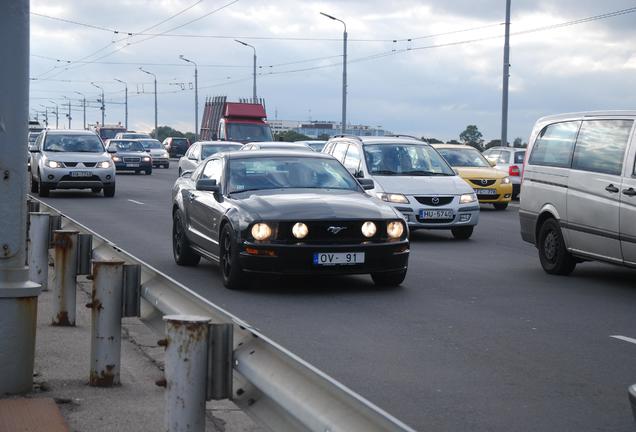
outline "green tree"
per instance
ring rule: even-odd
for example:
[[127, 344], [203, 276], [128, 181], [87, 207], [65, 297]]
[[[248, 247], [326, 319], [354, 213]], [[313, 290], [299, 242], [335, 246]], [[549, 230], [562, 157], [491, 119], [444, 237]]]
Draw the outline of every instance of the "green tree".
[[290, 142], [306, 140], [310, 140], [311, 138], [307, 136], [291, 130], [285, 131], [274, 134], [274, 141], [283, 141]]
[[483, 135], [478, 129], [477, 125], [468, 125], [464, 131], [459, 135], [460, 140], [465, 144], [472, 146], [478, 149], [478, 150], [482, 150], [483, 139]]
[[426, 142], [430, 144], [440, 144], [444, 142], [440, 140], [435, 138], [428, 138], [422, 137], [422, 141]]
[[525, 148], [527, 147], [527, 143], [524, 143], [521, 137], [517, 137], [513, 142], [513, 146], [516, 148]]
[[448, 141], [447, 144], [453, 144], [457, 145], [461, 144], [460, 142], [454, 139], [452, 139]]

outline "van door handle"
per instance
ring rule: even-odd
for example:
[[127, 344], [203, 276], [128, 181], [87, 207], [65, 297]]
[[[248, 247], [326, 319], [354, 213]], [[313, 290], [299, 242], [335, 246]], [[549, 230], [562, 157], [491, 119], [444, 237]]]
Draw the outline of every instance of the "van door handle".
[[619, 188], [615, 187], [612, 183], [605, 188], [605, 190], [611, 193], [617, 193], [619, 192]]
[[636, 190], [633, 189], [635, 188], [630, 187], [629, 189], [625, 189], [622, 191], [624, 195], [631, 196], [636, 196]]

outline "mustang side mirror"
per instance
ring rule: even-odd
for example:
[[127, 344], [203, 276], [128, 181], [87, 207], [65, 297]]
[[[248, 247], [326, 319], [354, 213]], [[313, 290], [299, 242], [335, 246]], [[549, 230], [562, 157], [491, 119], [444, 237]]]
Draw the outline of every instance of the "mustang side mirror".
[[218, 185], [217, 184], [215, 179], [199, 179], [196, 183], [196, 190], [201, 191], [205, 191], [217, 193], [220, 192], [220, 186]]
[[374, 189], [375, 185], [374, 186], [374, 182], [372, 179], [358, 178], [357, 180], [364, 190], [369, 190]]

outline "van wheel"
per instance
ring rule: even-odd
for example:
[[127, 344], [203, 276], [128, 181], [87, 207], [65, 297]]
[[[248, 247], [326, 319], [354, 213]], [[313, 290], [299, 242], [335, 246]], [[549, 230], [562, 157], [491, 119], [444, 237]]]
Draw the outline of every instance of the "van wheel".
[[506, 203], [494, 203], [493, 205], [495, 209], [501, 211], [501, 210], [505, 210], [508, 206], [508, 205], [507, 201]]
[[561, 275], [569, 275], [574, 269], [576, 265], [576, 260], [567, 250], [559, 224], [556, 220], [551, 218], [545, 221], [540, 228], [537, 243], [540, 261], [544, 271], [550, 274]]
[[474, 228], [474, 226], [464, 226], [462, 227], [453, 228], [452, 227], [451, 232], [454, 238], [458, 240], [466, 240], [470, 238], [473, 232]]

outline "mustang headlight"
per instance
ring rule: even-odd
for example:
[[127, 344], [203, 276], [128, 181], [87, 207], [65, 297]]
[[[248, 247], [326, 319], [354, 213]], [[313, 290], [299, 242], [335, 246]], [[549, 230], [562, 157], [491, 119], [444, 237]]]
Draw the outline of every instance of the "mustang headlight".
[[268, 239], [272, 235], [272, 231], [268, 224], [262, 223], [257, 223], [252, 226], [251, 233], [254, 239], [259, 241]]
[[145, 162], [149, 162], [151, 159], [152, 158], [145, 156], [147, 157], [143, 157], [143, 161]]
[[368, 238], [373, 237], [375, 234], [377, 230], [375, 223], [370, 221], [367, 221], [362, 224], [361, 230], [364, 236]]
[[501, 179], [501, 183], [504, 184], [510, 184], [510, 182], [511, 182], [509, 177], [505, 177]]
[[402, 222], [398, 221], [392, 221], [387, 224], [387, 233], [389, 237], [393, 239], [401, 237], [404, 232], [404, 226]]
[[63, 163], [51, 160], [48, 160], [46, 164], [49, 168], [61, 168], [64, 166]]
[[464, 194], [460, 196], [460, 204], [468, 204], [477, 201], [477, 197], [475, 193], [471, 193], [467, 194]]
[[378, 198], [382, 199], [384, 201], [394, 203], [408, 204], [409, 202], [405, 195], [401, 194], [391, 193], [377, 193]]
[[297, 239], [301, 239], [306, 237], [307, 236], [309, 231], [307, 225], [301, 222], [297, 222], [292, 228], [292, 233]]
[[98, 168], [110, 168], [111, 166], [111, 162], [107, 161], [101, 161], [103, 162], [99, 162], [97, 165]]

